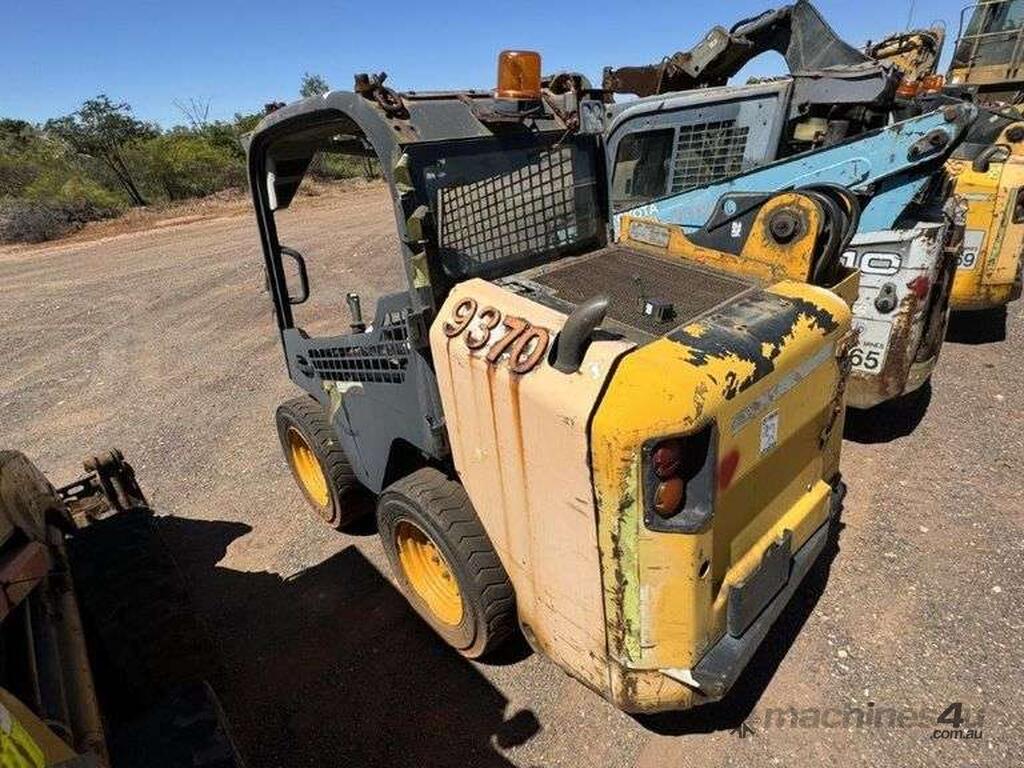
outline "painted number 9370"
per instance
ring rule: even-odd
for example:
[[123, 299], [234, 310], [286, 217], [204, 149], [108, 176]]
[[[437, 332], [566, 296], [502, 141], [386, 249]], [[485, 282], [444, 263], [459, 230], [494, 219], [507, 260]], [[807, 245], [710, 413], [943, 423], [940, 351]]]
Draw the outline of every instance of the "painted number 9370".
[[443, 331], [447, 337], [452, 338], [462, 335], [467, 349], [478, 350], [491, 345], [484, 358], [494, 366], [507, 351], [509, 369], [515, 374], [524, 374], [534, 369], [545, 356], [550, 340], [550, 332], [546, 329], [534, 326], [522, 317], [504, 316], [498, 309], [490, 306], [479, 307], [476, 299], [464, 298], [454, 308], [451, 315], [443, 324]]

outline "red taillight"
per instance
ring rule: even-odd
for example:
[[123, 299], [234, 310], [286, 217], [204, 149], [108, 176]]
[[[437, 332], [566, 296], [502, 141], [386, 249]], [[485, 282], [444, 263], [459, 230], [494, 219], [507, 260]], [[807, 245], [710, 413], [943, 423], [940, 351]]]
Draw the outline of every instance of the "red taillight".
[[714, 510], [714, 480], [716, 472], [716, 428], [711, 424], [692, 434], [654, 440], [643, 448], [643, 476], [644, 518], [647, 528], [657, 531], [693, 533], [702, 530]]
[[651, 455], [655, 473], [659, 479], [666, 479], [678, 475], [683, 457], [682, 444], [677, 440], [668, 440], [657, 445]]
[[653, 506], [656, 513], [663, 518], [672, 517], [682, 506], [685, 498], [686, 482], [681, 476], [685, 451], [681, 440], [675, 439], [660, 442], [651, 453], [651, 461], [657, 483], [654, 488]]

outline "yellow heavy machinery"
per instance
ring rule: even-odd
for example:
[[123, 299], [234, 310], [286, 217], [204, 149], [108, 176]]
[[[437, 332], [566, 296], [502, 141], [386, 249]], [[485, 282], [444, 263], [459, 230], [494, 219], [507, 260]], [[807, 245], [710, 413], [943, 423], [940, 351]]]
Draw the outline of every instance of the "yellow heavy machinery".
[[1003, 306], [1021, 295], [1021, 276], [1024, 253], [1024, 120], [1015, 111], [982, 106], [979, 118], [963, 142], [953, 153], [945, 168], [955, 182], [954, 193], [962, 199], [966, 210], [964, 240], [952, 288], [950, 303], [953, 310], [988, 310]]
[[949, 172], [956, 177], [956, 191], [967, 203], [965, 245], [952, 290], [951, 305], [956, 310], [983, 310], [1002, 306], [1020, 296], [1022, 261], [1024, 254], [1024, 144], [1024, 121], [1019, 108], [1024, 80], [1024, 2], [1017, 0], [973, 4], [962, 11], [959, 32], [947, 78], [950, 85], [974, 91], [976, 100], [986, 107], [971, 134], [949, 162]]
[[971, 87], [977, 91], [979, 101], [986, 103], [1011, 104], [1019, 103], [1021, 90], [1024, 86], [1024, 2], [1020, 0], [994, 0], [966, 6], [961, 12], [958, 34], [948, 76], [949, 85]]
[[[954, 183], [953, 194], [962, 200], [965, 230], [963, 245], [951, 291], [950, 304], [952, 310], [987, 310], [1001, 307], [1020, 296], [1024, 235], [1024, 122], [1019, 106], [1024, 82], [1024, 0], [1001, 0], [975, 4], [962, 10], [952, 61], [946, 79], [946, 94], [978, 101], [981, 113], [945, 166]], [[895, 65], [905, 76], [900, 93], [909, 100], [944, 98], [935, 95], [942, 87], [942, 78], [935, 75], [943, 37], [941, 28], [896, 34], [867, 49], [868, 54]]]
[[[839, 461], [858, 274], [840, 265], [860, 205], [840, 186], [725, 196], [704, 228], [686, 235], [679, 226], [622, 217], [620, 237], [612, 242], [602, 144], [606, 103], [579, 75], [557, 76], [541, 85], [538, 55], [507, 51], [500, 57], [498, 92], [397, 93], [384, 85], [384, 76], [357, 76], [355, 92], [334, 91], [281, 108], [264, 118], [248, 142], [249, 173], [273, 303], [289, 374], [305, 394], [279, 407], [276, 421], [286, 459], [308, 503], [331, 526], [345, 526], [359, 513], [352, 496], [360, 486], [377, 497], [378, 530], [397, 582], [411, 603], [446, 642], [467, 656], [478, 657], [498, 647], [518, 625], [533, 647], [622, 709], [635, 712], [685, 708], [724, 697], [826, 546], [843, 497]], [[278, 239], [303, 178], [320, 151], [377, 157], [392, 193], [407, 289], [381, 298], [371, 323], [363, 319], [358, 295], [348, 294], [352, 331], [322, 336], [299, 327], [294, 312], [311, 294], [304, 256]]]

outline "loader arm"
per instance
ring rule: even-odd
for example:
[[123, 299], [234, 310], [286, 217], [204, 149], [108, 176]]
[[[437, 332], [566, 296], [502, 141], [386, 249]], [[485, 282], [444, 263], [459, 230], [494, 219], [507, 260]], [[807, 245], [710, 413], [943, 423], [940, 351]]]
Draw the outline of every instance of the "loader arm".
[[751, 19], [740, 21], [729, 30], [715, 25], [694, 48], [676, 53], [656, 64], [604, 69], [603, 88], [616, 93], [632, 93], [641, 97], [702, 87], [723, 85], [750, 61], [767, 51], [776, 51], [784, 57], [791, 72], [811, 72], [830, 68], [860, 65], [872, 66], [872, 60], [840, 38], [811, 3], [801, 0], [794, 4], [767, 11]]
[[[962, 139], [965, 131], [976, 115], [976, 108], [967, 104], [958, 104], [905, 121], [823, 150], [787, 158], [719, 182], [661, 198], [629, 210], [616, 211], [613, 221], [617, 233], [624, 215], [653, 219], [678, 225], [690, 233], [702, 227], [730, 195], [753, 192], [767, 193], [812, 185], [835, 184], [860, 192], [874, 187], [875, 193], [861, 215], [860, 232], [891, 229], [900, 215], [930, 180], [932, 175]], [[628, 134], [629, 110], [623, 112], [609, 132], [608, 157], [614, 158], [619, 141]]]
[[[612, 174], [613, 221], [617, 237], [631, 234], [624, 223], [628, 218], [655, 220], [694, 236], [714, 223], [711, 234], [738, 241], [758, 237], [746, 209], [763, 194], [790, 189], [843, 187], [861, 198], [855, 236], [844, 244], [843, 263], [862, 272], [860, 293], [853, 311], [861, 334], [851, 360], [854, 368], [847, 400], [853, 407], [868, 408], [922, 386], [937, 362], [945, 321], [949, 285], [959, 244], [957, 231], [943, 211], [949, 188], [941, 167], [962, 141], [977, 112], [972, 105], [958, 103], [817, 151], [780, 159], [754, 169], [639, 204], [643, 197], [626, 197], [621, 191], [637, 188], [636, 178], [644, 169], [618, 162], [619, 146], [627, 147], [646, 131], [665, 131], [676, 113], [680, 137], [694, 108], [672, 108], [684, 96], [665, 96], [656, 127], [643, 127], [644, 111], [653, 109], [648, 100], [622, 111], [609, 134], [608, 149]], [[693, 154], [678, 148], [669, 160], [671, 169], [692, 161]], [[683, 185], [674, 174], [664, 190]]]

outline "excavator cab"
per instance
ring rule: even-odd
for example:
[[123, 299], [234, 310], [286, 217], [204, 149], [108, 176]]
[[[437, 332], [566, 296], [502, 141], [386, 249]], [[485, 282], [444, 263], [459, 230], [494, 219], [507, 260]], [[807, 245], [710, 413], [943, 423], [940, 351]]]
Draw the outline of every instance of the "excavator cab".
[[1016, 103], [1024, 81], [1024, 0], [1001, 0], [993, 2], [981, 2], [966, 7], [961, 11], [959, 29], [947, 80], [952, 85], [976, 88], [982, 102]]

